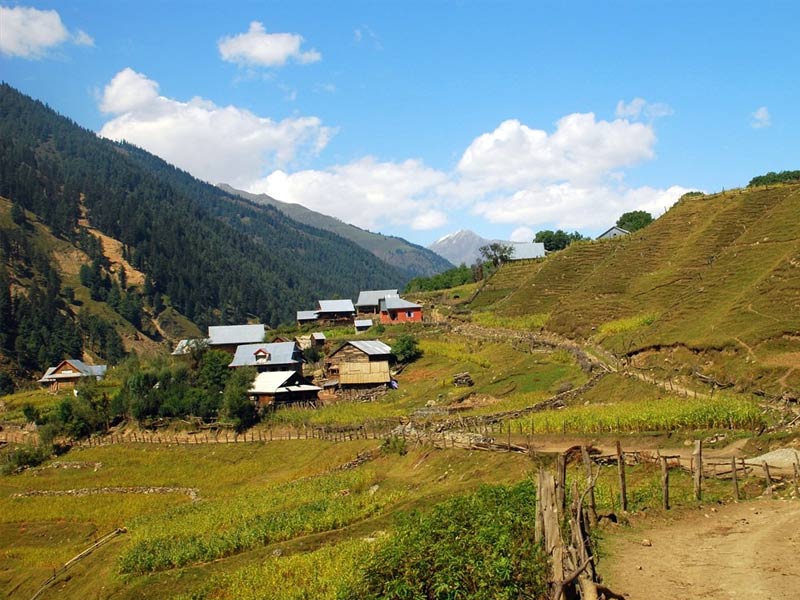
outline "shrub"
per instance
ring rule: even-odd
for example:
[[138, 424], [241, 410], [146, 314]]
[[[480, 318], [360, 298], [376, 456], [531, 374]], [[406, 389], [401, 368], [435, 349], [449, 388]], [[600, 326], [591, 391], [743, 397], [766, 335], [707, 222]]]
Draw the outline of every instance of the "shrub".
[[374, 599], [427, 598], [431, 599], [464, 598], [487, 600], [543, 597], [547, 593], [548, 561], [540, 546], [533, 541], [535, 510], [533, 483], [528, 481], [512, 486], [485, 486], [472, 494], [446, 501], [434, 507], [430, 513], [412, 512], [402, 518], [395, 533], [380, 546], [363, 568], [359, 580], [340, 595], [345, 598]]
[[12, 451], [6, 455], [6, 461], [2, 468], [2, 473], [5, 475], [20, 472], [29, 467], [37, 466], [47, 460], [52, 455], [52, 447], [43, 444], [39, 446], [35, 446], [27, 444], [18, 446]]
[[421, 356], [422, 353], [418, 346], [418, 342], [416, 338], [407, 334], [402, 334], [392, 346], [391, 349], [392, 354], [394, 355], [398, 362], [405, 363], [411, 362]]

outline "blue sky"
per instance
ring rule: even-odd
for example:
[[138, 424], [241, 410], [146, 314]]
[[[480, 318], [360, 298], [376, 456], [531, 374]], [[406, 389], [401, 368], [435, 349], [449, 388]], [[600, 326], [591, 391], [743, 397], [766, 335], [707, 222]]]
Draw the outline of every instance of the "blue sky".
[[397, 235], [425, 245], [456, 229], [469, 228], [486, 237], [526, 240], [540, 229], [561, 228], [595, 234], [609, 227], [622, 212], [642, 208], [658, 215], [688, 189], [712, 191], [745, 185], [752, 176], [771, 170], [800, 169], [800, 38], [794, 25], [800, 21], [798, 2], [266, 2], [90, 1], [12, 3], [0, 1], [0, 78], [107, 138], [128, 139], [212, 183], [222, 182], [306, 206], [372, 230]]

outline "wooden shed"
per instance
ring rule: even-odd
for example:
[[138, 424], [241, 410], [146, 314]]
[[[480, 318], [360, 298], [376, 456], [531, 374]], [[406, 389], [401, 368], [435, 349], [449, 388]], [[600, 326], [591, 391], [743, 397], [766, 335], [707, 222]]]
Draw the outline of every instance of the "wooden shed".
[[340, 386], [354, 386], [388, 384], [391, 380], [390, 368], [391, 350], [389, 346], [379, 341], [348, 341], [328, 356], [325, 361], [325, 373], [329, 379], [334, 378], [338, 380]]

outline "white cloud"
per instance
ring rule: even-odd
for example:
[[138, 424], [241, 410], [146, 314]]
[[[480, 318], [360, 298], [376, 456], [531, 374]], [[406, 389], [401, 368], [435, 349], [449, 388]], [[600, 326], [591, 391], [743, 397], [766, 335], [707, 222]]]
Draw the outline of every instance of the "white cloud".
[[528, 227], [522, 226], [524, 227], [519, 227], [513, 230], [510, 237], [510, 240], [516, 242], [530, 242], [534, 239], [535, 235], [534, 230]]
[[278, 122], [231, 105], [222, 107], [199, 97], [183, 102], [158, 95], [158, 83], [128, 68], [117, 74], [105, 88], [100, 104], [101, 110], [116, 115], [101, 128], [100, 135], [107, 138], [127, 141], [144, 148], [200, 178], [213, 183], [226, 182], [236, 187], [245, 188], [272, 169], [285, 166], [301, 153], [317, 154], [326, 146], [335, 131], [323, 125], [318, 117], [286, 118]]
[[77, 30], [75, 34], [72, 36], [73, 42], [77, 45], [94, 47], [94, 40], [89, 34], [82, 30]]
[[283, 201], [301, 204], [313, 210], [334, 216], [363, 228], [374, 229], [383, 224], [404, 225], [421, 230], [436, 228], [446, 224], [446, 214], [438, 208], [435, 188], [447, 180], [447, 174], [427, 167], [421, 161], [409, 160], [399, 163], [378, 161], [370, 156], [350, 163], [331, 167], [325, 170], [306, 170], [290, 174], [279, 170], [249, 187], [252, 193], [265, 193]]
[[611, 185], [579, 186], [569, 183], [532, 186], [503, 197], [476, 203], [473, 212], [494, 223], [524, 223], [534, 226], [551, 225], [565, 230], [598, 228], [606, 224], [613, 224], [620, 215], [631, 210], [646, 210], [657, 217], [685, 193], [692, 190], [678, 186], [672, 186], [667, 189], [656, 189], [648, 187], [632, 188]]
[[635, 120], [643, 117], [649, 120], [674, 114], [674, 110], [668, 105], [664, 103], [650, 103], [642, 98], [638, 97], [626, 104], [622, 99], [617, 103], [616, 112], [616, 116], [619, 118]]
[[555, 131], [551, 134], [539, 129], [532, 129], [516, 120], [509, 120], [502, 123], [492, 132], [477, 137], [464, 152], [457, 168], [460, 175], [483, 191], [519, 188], [536, 182], [572, 180], [592, 181], [607, 175], [610, 171], [652, 158], [656, 138], [651, 126], [624, 120], [596, 121], [594, 113], [574, 113], [564, 117], [557, 122]]
[[225, 37], [218, 42], [218, 48], [223, 60], [241, 65], [272, 67], [282, 67], [290, 58], [303, 65], [321, 60], [321, 54], [314, 49], [304, 51], [300, 49], [304, 40], [302, 36], [292, 33], [267, 33], [262, 23], [253, 21], [246, 33]]
[[771, 116], [767, 107], [765, 106], [760, 106], [756, 111], [752, 113], [751, 118], [752, 116], [751, 126], [758, 129], [762, 128], [771, 127]]
[[79, 30], [71, 36], [61, 19], [59, 13], [54, 10], [39, 10], [34, 8], [21, 6], [13, 7], [0, 7], [0, 54], [28, 59], [39, 59], [45, 57], [48, 51], [68, 41], [81, 45], [90, 46], [94, 44], [93, 40], [85, 31]]

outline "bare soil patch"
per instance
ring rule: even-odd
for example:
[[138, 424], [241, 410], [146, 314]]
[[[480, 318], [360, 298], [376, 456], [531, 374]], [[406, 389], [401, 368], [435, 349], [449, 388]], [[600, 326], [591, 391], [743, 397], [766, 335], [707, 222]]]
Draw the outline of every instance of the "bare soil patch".
[[607, 537], [604, 545], [610, 556], [601, 566], [607, 585], [630, 600], [646, 600], [657, 598], [722, 600], [745, 598], [749, 600], [800, 599], [800, 563], [796, 559], [800, 551], [800, 503], [796, 500], [765, 500], [702, 509], [670, 523], [648, 523]]

